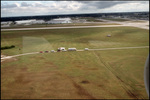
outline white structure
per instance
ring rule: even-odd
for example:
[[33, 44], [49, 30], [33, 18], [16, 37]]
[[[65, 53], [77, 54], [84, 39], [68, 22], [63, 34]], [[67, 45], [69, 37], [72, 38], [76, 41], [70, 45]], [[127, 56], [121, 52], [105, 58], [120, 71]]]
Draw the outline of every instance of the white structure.
[[53, 50], [51, 50], [51, 52], [56, 52]]
[[1, 25], [5, 25], [9, 23], [7, 22], [1, 22]]
[[5, 22], [1, 22], [1, 27], [10, 27], [10, 24], [14, 23], [11, 21], [7, 21]]
[[8, 21], [4, 22], [1, 22], [1, 25], [8, 25], [12, 23], [12, 21]]
[[68, 50], [63, 50], [63, 52], [66, 52]]
[[1, 27], [10, 27], [9, 23], [7, 26], [7, 24], [5, 25], [1, 25]]
[[90, 49], [86, 48], [83, 50], [87, 51]]
[[61, 47], [57, 49], [60, 51], [65, 51], [65, 47]]
[[68, 48], [68, 51], [76, 51], [78, 49], [74, 48]]
[[35, 20], [37, 21], [33, 21], [32, 24], [44, 24], [46, 22], [43, 20]]
[[71, 19], [69, 18], [57, 18], [59, 19], [54, 19], [47, 22], [49, 24], [60, 24], [67, 23], [71, 23]]
[[31, 24], [37, 20], [34, 19], [32, 20], [27, 20], [15, 21], [17, 25], [18, 24]]

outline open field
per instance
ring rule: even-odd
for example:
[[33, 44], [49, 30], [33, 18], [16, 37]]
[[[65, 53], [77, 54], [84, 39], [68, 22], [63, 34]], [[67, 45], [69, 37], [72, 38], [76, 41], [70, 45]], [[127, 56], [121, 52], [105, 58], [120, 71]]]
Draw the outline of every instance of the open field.
[[89, 26], [90, 25], [94, 26], [101, 25], [99, 26], [104, 25], [119, 25], [121, 24], [111, 23], [70, 23], [66, 24], [40, 24], [26, 25], [27, 26], [23, 25], [15, 25], [17, 26], [12, 25], [9, 27], [1, 27], [1, 29], [5, 29], [16, 28], [30, 28], [43, 27], [61, 27], [74, 26]]
[[117, 18], [102, 18], [106, 20], [117, 21], [121, 22], [128, 21], [129, 21], [129, 19]]
[[90, 18], [86, 18], [85, 17], [86, 21], [93, 22], [104, 22], [101, 20], [99, 20], [95, 18], [89, 17]]
[[131, 22], [138, 23], [144, 23], [148, 21], [143, 20], [131, 20]]
[[[35, 98], [44, 99], [68, 99], [111, 99], [148, 99], [145, 88], [143, 75], [145, 61], [149, 52], [149, 48], [140, 48], [136, 49], [117, 50], [99, 51], [72, 52], [47, 53], [22, 56], [7, 60], [1, 63], [1, 97], [8, 99], [8, 98], [15, 99], [37, 99]], [[89, 49], [111, 48], [124, 47], [149, 46], [149, 30], [131, 27], [112, 27], [106, 28], [93, 28], [71, 29], [59, 29], [47, 30], [13, 31], [1, 31], [1, 46], [11, 45], [15, 45], [17, 47], [10, 49], [0, 51], [5, 55], [15, 55], [23, 53], [31, 52], [35, 52], [43, 50], [55, 50], [59, 47], [75, 47], [78, 49], [91, 48]], [[111, 33], [111, 38], [106, 36]]]

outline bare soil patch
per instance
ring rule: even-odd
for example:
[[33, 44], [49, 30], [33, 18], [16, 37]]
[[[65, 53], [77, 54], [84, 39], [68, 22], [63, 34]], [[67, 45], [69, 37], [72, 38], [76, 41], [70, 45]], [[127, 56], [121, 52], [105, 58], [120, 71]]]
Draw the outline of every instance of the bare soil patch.
[[17, 58], [10, 58], [8, 59], [1, 59], [1, 63], [8, 63], [13, 61], [17, 61]]
[[84, 81], [81, 81], [81, 83], [86, 84], [90, 83], [90, 82], [86, 80], [82, 80]]
[[69, 78], [57, 71], [51, 71], [33, 72], [28, 72], [28, 68], [25, 66], [23, 66], [20, 68], [16, 66], [10, 66], [2, 68], [1, 79], [2, 77], [1, 93], [2, 91], [1, 98], [4, 99], [63, 99], [94, 99], [94, 97], [89, 94], [84, 88], [75, 82], [70, 78]]

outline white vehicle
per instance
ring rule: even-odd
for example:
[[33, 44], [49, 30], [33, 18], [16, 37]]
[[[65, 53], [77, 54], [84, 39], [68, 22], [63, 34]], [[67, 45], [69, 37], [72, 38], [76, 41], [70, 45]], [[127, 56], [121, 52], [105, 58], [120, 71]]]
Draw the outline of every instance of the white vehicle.
[[68, 48], [68, 51], [76, 51], [78, 49], [74, 48]]
[[87, 51], [90, 49], [86, 48], [83, 50]]
[[56, 52], [53, 50], [51, 50], [51, 52]]
[[61, 47], [56, 50], [60, 51], [65, 51], [65, 47]]
[[63, 50], [61, 51], [66, 52], [68, 50]]

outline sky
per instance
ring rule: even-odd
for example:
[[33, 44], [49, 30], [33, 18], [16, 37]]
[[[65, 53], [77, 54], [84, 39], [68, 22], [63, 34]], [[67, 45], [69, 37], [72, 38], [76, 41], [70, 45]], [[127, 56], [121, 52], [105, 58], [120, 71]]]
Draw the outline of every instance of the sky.
[[135, 12], [148, 11], [149, 13], [149, 1], [77, 1], [73, 0], [67, 1], [47, 1], [41, 0], [43, 1], [1, 1], [1, 17], [5, 17], [20, 16], [26, 16], [43, 15], [51, 15], [68, 14], [77, 14], [94, 13], [101, 13], [118, 12]]

